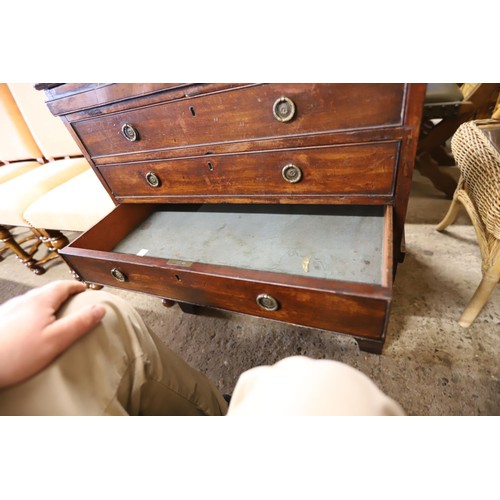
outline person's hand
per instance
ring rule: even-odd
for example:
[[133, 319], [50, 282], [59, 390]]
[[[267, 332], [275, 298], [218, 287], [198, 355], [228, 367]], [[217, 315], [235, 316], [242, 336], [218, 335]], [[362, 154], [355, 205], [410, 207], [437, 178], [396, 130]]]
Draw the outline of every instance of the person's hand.
[[56, 318], [56, 313], [65, 301], [73, 295], [82, 292], [86, 289], [85, 284], [75, 281], [56, 281], [9, 300], [0, 306], [0, 389], [23, 381], [45, 368], [55, 358], [79, 338], [94, 328], [101, 320], [106, 312], [102, 305], [95, 305], [59, 319]]

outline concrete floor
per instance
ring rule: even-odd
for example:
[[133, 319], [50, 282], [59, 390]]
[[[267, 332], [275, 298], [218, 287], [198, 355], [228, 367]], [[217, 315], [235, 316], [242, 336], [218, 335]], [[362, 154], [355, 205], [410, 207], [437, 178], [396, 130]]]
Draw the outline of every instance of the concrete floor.
[[[177, 306], [166, 310], [155, 297], [116, 290], [107, 289], [126, 298], [141, 312], [146, 322], [174, 351], [213, 380], [223, 393], [231, 393], [240, 373], [253, 366], [273, 363], [287, 356], [300, 354], [312, 357], [339, 360], [357, 368], [371, 377], [380, 388], [400, 403], [409, 415], [500, 415], [500, 371], [498, 362], [500, 351], [500, 285], [495, 291], [489, 302], [471, 327], [465, 330], [458, 325], [457, 320], [480, 280], [480, 258], [473, 228], [464, 214], [446, 233], [437, 233], [433, 227], [444, 215], [449, 203], [428, 181], [415, 172], [407, 219], [406, 232], [407, 255], [396, 276], [393, 304], [383, 355], [363, 353], [350, 337], [222, 311], [208, 310], [197, 316], [182, 313]], [[70, 279], [65, 263], [56, 263], [44, 276], [36, 276], [24, 269], [11, 254], [0, 265], [0, 301], [55, 279]]]

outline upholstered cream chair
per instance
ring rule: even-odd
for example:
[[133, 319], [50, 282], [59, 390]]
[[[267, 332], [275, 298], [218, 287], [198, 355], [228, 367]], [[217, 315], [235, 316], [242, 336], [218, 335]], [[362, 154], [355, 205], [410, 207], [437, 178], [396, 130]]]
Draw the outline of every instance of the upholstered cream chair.
[[39, 164], [43, 163], [43, 156], [30, 131], [22, 116], [18, 107], [6, 83], [0, 83], [0, 121], [2, 133], [2, 139], [0, 142], [0, 162], [6, 164], [29, 160], [38, 160]]
[[[0, 148], [0, 185], [40, 167], [43, 163], [43, 155], [24, 120], [16, 103], [7, 85], [0, 83], [0, 129], [1, 133]], [[20, 260], [28, 266], [36, 266], [36, 261], [31, 257], [41, 243], [31, 232], [25, 237], [15, 239], [9, 230], [7, 223], [3, 220], [0, 212], [0, 224], [5, 224], [0, 226], [0, 240], [2, 244], [0, 248], [0, 261], [8, 249], [14, 252]], [[25, 249], [27, 242], [33, 243], [30, 248]]]
[[470, 326], [486, 303], [500, 280], [500, 120], [476, 120], [462, 124], [453, 136], [451, 143], [452, 152], [460, 172], [460, 179], [448, 212], [436, 229], [442, 231], [456, 220], [461, 205], [464, 206], [470, 217], [476, 232], [482, 259], [482, 279], [473, 296], [459, 320], [459, 324], [464, 327]]
[[0, 149], [0, 184], [8, 181], [39, 166], [43, 163], [43, 155], [31, 134], [6, 84], [0, 84], [0, 128], [1, 132]]
[[52, 115], [45, 103], [45, 98], [43, 92], [35, 90], [33, 84], [19, 83], [8, 83], [7, 85], [33, 137], [40, 149], [44, 158], [49, 161], [59, 158], [66, 157], [81, 157], [82, 153], [74, 140], [60, 119]]
[[[85, 231], [110, 212], [115, 206], [111, 198], [87, 162], [82, 158], [78, 158], [78, 162], [84, 162], [87, 169], [34, 200], [24, 212], [23, 216], [30, 225], [42, 232], [59, 230], [68, 231]], [[63, 154], [68, 157], [81, 157], [82, 153], [60, 119], [52, 115], [45, 104], [43, 92], [36, 90], [31, 84], [9, 84], [10, 89], [31, 131], [45, 158], [53, 159]]]
[[[56, 250], [67, 243], [67, 238], [59, 231], [46, 231], [43, 227], [30, 227], [29, 222], [24, 218], [24, 213], [28, 207], [40, 197], [74, 177], [90, 169], [90, 165], [84, 158], [69, 133], [58, 119], [53, 116], [45, 106], [43, 93], [37, 91], [29, 84], [0, 84], [2, 131], [9, 134], [2, 137], [6, 150], [2, 152], [1, 158], [4, 163], [16, 161], [0, 168], [5, 170], [4, 182], [0, 182], [0, 237], [25, 265], [37, 274], [45, 272], [41, 265], [57, 256]], [[38, 239], [37, 245], [42, 241], [49, 249], [50, 253], [42, 259], [35, 261], [33, 248], [25, 252], [20, 243], [15, 240], [8, 228], [14, 226], [29, 227]], [[23, 166], [19, 160], [38, 157], [40, 162], [32, 162]], [[60, 210], [65, 210], [61, 205]]]
[[88, 169], [70, 180], [56, 187], [33, 202], [25, 211], [23, 216], [33, 227], [48, 230], [59, 230], [81, 232], [86, 231], [98, 222], [115, 208], [114, 203], [92, 169]]
[[[86, 231], [115, 208], [115, 204], [85, 159], [81, 157], [82, 153], [60, 119], [53, 116], [48, 109], [44, 101], [44, 94], [28, 84], [9, 84], [10, 89], [31, 131], [45, 158], [52, 160], [63, 154], [68, 157], [78, 157], [68, 160], [85, 166], [84, 170], [35, 199], [23, 212], [23, 217], [53, 252], [48, 258], [54, 257], [59, 249], [67, 243], [67, 239], [61, 231]], [[57, 160], [54, 165], [60, 164], [64, 160]]]

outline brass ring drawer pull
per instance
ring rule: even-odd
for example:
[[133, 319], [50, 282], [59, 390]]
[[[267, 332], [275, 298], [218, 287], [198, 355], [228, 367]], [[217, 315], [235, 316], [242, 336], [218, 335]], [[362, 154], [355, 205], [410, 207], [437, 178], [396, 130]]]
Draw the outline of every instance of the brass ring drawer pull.
[[150, 186], [155, 188], [160, 186], [160, 180], [158, 176], [153, 172], [147, 172], [145, 176], [146, 181]]
[[117, 268], [113, 268], [112, 270], [111, 268], [111, 274], [113, 277], [115, 279], [120, 282], [126, 282], [128, 278], [127, 278], [126, 274]]
[[127, 123], [125, 123], [122, 127], [122, 133], [125, 138], [129, 141], [133, 142], [138, 140], [139, 136], [137, 131], [131, 124]]
[[302, 171], [300, 168], [293, 164], [289, 164], [282, 168], [282, 175], [285, 181], [286, 181], [290, 183], [296, 183], [300, 181], [302, 177]]
[[274, 116], [278, 121], [283, 122], [287, 122], [293, 119], [296, 109], [294, 102], [290, 99], [286, 97], [281, 97], [276, 100], [273, 106], [273, 112]]
[[266, 311], [274, 311], [278, 310], [280, 306], [278, 302], [275, 298], [270, 295], [266, 294], [259, 294], [256, 299], [256, 301], [260, 308]]

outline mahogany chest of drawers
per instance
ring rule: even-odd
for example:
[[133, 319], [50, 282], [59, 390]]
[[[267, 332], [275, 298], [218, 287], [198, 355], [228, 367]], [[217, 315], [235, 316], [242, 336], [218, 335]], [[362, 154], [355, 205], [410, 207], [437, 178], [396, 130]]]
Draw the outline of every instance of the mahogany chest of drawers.
[[173, 302], [224, 309], [354, 336], [363, 350], [382, 352], [392, 295], [393, 275], [402, 256], [401, 245], [425, 89], [424, 84], [274, 84], [62, 84], [45, 90], [48, 108], [63, 120], [117, 205], [116, 210], [60, 252], [78, 277], [87, 282], [151, 294]]

